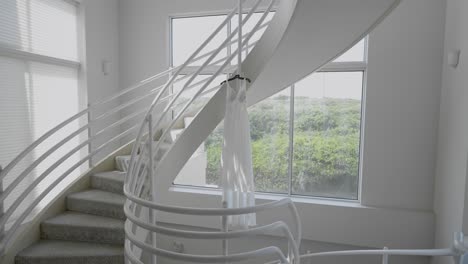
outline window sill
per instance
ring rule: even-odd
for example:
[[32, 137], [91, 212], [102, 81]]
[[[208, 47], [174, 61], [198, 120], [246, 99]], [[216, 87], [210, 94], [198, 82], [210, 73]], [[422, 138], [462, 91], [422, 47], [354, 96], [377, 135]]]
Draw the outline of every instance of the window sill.
[[[365, 206], [356, 201], [349, 201], [315, 198], [291, 197], [299, 212], [303, 228], [303, 238], [309, 240], [366, 247], [415, 248], [432, 248], [434, 221], [434, 213], [427, 211], [419, 211], [413, 210]], [[221, 208], [221, 191], [202, 188], [179, 186], [173, 186], [168, 191], [160, 190], [159, 201], [166, 204], [189, 207]], [[169, 223], [191, 226], [210, 228], [220, 228], [220, 219], [215, 217], [186, 216], [182, 217], [178, 215], [161, 213], [161, 221]], [[259, 213], [256, 222], [260, 225], [271, 223], [272, 219], [284, 221], [290, 225], [289, 211], [285, 208], [280, 208], [273, 210]], [[262, 193], [257, 195], [257, 204], [281, 199], [288, 196]]]
[[[267, 193], [259, 192], [255, 194], [257, 202], [261, 203], [262, 202], [275, 201], [280, 200], [285, 198], [289, 198], [296, 204], [315, 204], [335, 206], [350, 207], [363, 207], [358, 200], [351, 200], [335, 198], [330, 198], [310, 196], [310, 197], [305, 196], [295, 195], [290, 196], [286, 194], [274, 193]], [[169, 190], [172, 192], [185, 193], [189, 193], [202, 195], [221, 196], [222, 194], [221, 190], [212, 188], [208, 188], [192, 186], [177, 185], [173, 185]]]

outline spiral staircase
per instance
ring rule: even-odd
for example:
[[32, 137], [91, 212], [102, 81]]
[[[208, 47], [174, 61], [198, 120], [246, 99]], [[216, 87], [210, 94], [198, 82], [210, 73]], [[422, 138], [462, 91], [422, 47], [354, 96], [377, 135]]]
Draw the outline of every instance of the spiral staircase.
[[[366, 35], [399, 4], [399, 0], [258, 0], [248, 8], [242, 7], [245, 1], [241, 0], [221, 24], [187, 60], [183, 65], [169, 69], [90, 106], [51, 129], [16, 157], [0, 173], [0, 180], [11, 177], [19, 163], [43, 142], [68, 125], [97, 109], [126, 98], [130, 98], [96, 117], [52, 146], [25, 169], [17, 174], [0, 194], [0, 202], [9, 199], [21, 187], [21, 193], [8, 208], [4, 208], [0, 223], [4, 230], [1, 240], [1, 263], [125, 263], [155, 263], [157, 255], [179, 261], [206, 263], [218, 263], [251, 260], [267, 256], [275, 259], [274, 263], [300, 263], [301, 226], [298, 213], [292, 201], [288, 198], [246, 208], [205, 208], [193, 201], [187, 201], [184, 207], [172, 204], [162, 194], [171, 187], [176, 176], [200, 145], [223, 119], [227, 85], [214, 83], [216, 76], [228, 72], [232, 86], [243, 78], [249, 78], [247, 98], [248, 106], [261, 101], [313, 72], [343, 53]], [[217, 255], [199, 255], [179, 253], [157, 247], [156, 234], [203, 240], [221, 240], [224, 250]], [[160, 225], [157, 220], [159, 212], [178, 215], [193, 215], [222, 218], [222, 230], [217, 232], [181, 230]], [[228, 216], [255, 213], [273, 209], [286, 206], [292, 220], [289, 225], [281, 221], [260, 224], [247, 230], [229, 231], [225, 224]], [[252, 251], [230, 254], [228, 239], [264, 234], [278, 230], [287, 239], [289, 247], [285, 252], [276, 247], [267, 247]], [[122, 112], [126, 113], [94, 135], [75, 146], [24, 187], [24, 181], [33, 170], [52, 153], [94, 125], [104, 123]], [[263, 14], [250, 32], [235, 29], [216, 50], [202, 54], [204, 49], [231, 19], [238, 17], [240, 25], [245, 25], [256, 11]], [[50, 178], [56, 168], [70, 157], [91, 144], [95, 146], [82, 159]], [[70, 180], [71, 173], [98, 156], [105, 158], [91, 166], [85, 174]], [[233, 45], [241, 48], [227, 57], [219, 59], [220, 50]], [[215, 66], [217, 70], [214, 75], [195, 82], [205, 68]], [[201, 62], [193, 74], [180, 75], [196, 61]], [[183, 82], [183, 88], [179, 92], [171, 93], [171, 87], [177, 82]], [[259, 41], [250, 41], [255, 33], [265, 30]], [[108, 132], [117, 128], [123, 128], [119, 134], [110, 136]], [[275, 16], [267, 23], [266, 17], [274, 8]], [[36, 194], [33, 199], [26, 199], [32, 191]], [[238, 16], [239, 10], [246, 16]], [[36, 210], [44, 201], [48, 202]]]

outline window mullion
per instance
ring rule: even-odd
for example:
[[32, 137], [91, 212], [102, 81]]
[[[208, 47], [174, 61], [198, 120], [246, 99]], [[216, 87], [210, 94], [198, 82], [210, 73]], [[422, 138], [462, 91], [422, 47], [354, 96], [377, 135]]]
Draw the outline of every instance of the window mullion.
[[293, 84], [290, 88], [290, 108], [289, 129], [289, 148], [288, 152], [289, 156], [288, 163], [288, 195], [291, 196], [292, 194], [292, 184], [293, 162], [294, 140], [294, 93], [295, 85]]
[[[230, 35], [232, 30], [231, 20], [230, 19], [227, 23], [227, 37], [228, 39]], [[227, 58], [229, 58], [231, 56], [232, 50], [231, 44], [228, 44], [227, 47]], [[231, 62], [228, 63], [231, 64]]]

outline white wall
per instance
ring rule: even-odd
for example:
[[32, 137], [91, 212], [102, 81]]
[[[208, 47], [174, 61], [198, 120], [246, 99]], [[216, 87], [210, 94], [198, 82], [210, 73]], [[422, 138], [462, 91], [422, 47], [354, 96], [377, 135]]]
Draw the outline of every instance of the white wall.
[[366, 99], [363, 174], [363, 204], [373, 206], [395, 208], [404, 208], [428, 211], [432, 210], [434, 173], [435, 167], [438, 117], [442, 64], [444, 29], [445, 1], [437, 0], [412, 0], [403, 2], [369, 37], [369, 50], [368, 79]]
[[[443, 246], [451, 243], [452, 232], [463, 231], [468, 234], [468, 224], [466, 196], [467, 188], [467, 167], [468, 133], [468, 64], [468, 16], [468, 2], [464, 0], [447, 0], [445, 35], [445, 57], [449, 51], [462, 50], [459, 68], [453, 68], [444, 61], [442, 90], [441, 95], [438, 147], [437, 169], [435, 191], [434, 208], [436, 216], [436, 246]], [[435, 259], [434, 263], [452, 263], [446, 259]]]
[[[93, 103], [106, 98], [116, 93], [120, 90], [119, 83], [119, 51], [118, 4], [118, 0], [101, 0], [97, 1], [91, 0], [82, 0], [82, 9], [85, 20], [84, 36], [85, 46], [85, 61], [83, 64], [83, 70], [86, 77], [86, 85], [88, 93], [88, 103]], [[92, 126], [92, 133], [94, 134], [109, 124], [119, 119], [119, 113], [104, 122], [101, 122], [97, 125]], [[117, 99], [115, 102], [107, 105], [102, 109], [100, 108], [92, 112], [92, 117], [97, 117], [107, 109], [120, 103]], [[102, 71], [102, 61], [110, 61], [110, 71], [108, 75], [104, 75]], [[120, 130], [116, 129], [105, 135], [108, 139], [110, 135], [114, 135]], [[102, 154], [92, 161], [98, 161]], [[98, 144], [104, 142], [103, 140], [97, 140]], [[92, 144], [93, 148], [96, 148], [97, 144]]]

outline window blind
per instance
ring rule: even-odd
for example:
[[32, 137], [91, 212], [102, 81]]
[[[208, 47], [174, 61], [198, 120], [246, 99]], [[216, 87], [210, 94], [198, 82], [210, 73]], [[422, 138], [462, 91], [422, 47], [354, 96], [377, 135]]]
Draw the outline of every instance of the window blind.
[[0, 47], [69, 60], [78, 61], [77, 36], [77, 6], [69, 2], [58, 0], [2, 0], [0, 3]]
[[[77, 67], [67, 66], [52, 63], [57, 59], [78, 63], [77, 5], [70, 1], [58, 0], [0, 0], [0, 152], [0, 164], [4, 167], [29, 145], [49, 130], [84, 108], [86, 104], [85, 93], [80, 89], [78, 79], [79, 71]], [[11, 182], [23, 172], [31, 163], [64, 138], [76, 130], [87, 121], [85, 118], [71, 123], [38, 146], [15, 167], [3, 181], [3, 188], [7, 188]], [[85, 139], [87, 135], [86, 131], [61, 147], [37, 166], [21, 183], [3, 203], [6, 211], [32, 182], [63, 156]], [[69, 158], [52, 172], [40, 185], [36, 185], [34, 191], [30, 192], [24, 202], [18, 206], [9, 222], [19, 216], [50, 183], [65, 172], [69, 167], [79, 161], [86, 152], [86, 148]], [[79, 167], [69, 176], [70, 181], [84, 169]], [[58, 192], [53, 192], [40, 204], [44, 204]], [[49, 58], [41, 61], [37, 55], [41, 58]]]

